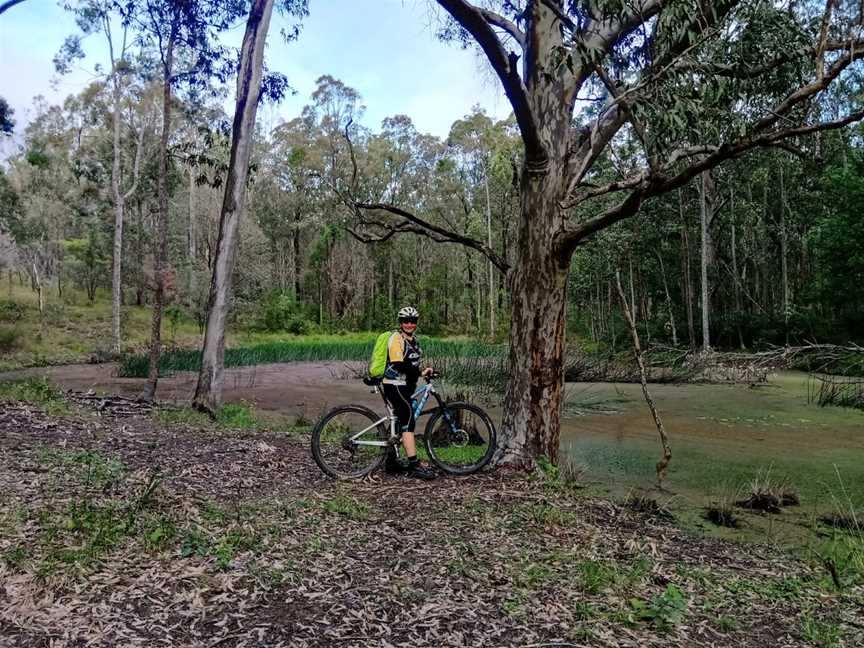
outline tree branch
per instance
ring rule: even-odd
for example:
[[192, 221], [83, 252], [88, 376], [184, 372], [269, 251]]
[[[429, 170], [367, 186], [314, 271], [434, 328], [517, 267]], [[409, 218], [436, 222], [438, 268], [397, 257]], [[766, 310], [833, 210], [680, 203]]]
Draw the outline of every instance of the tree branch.
[[[676, 174], [669, 173], [676, 162], [684, 157], [683, 153], [673, 161], [667, 162], [662, 173], [652, 173], [646, 170], [629, 178], [592, 191], [582, 199], [563, 208], [573, 207], [588, 198], [629, 189], [630, 193], [617, 205], [598, 216], [584, 222], [560, 235], [556, 243], [561, 254], [571, 254], [575, 248], [593, 234], [615, 223], [635, 215], [645, 200], [683, 186], [702, 172], [719, 166], [722, 162], [739, 157], [756, 148], [775, 146], [781, 141], [789, 138], [808, 135], [817, 132], [841, 128], [864, 119], [864, 108], [838, 120], [813, 124], [742, 138], [733, 143], [716, 147]], [[697, 146], [687, 150], [690, 156], [698, 155]]]
[[572, 20], [562, 9], [556, 2], [555, 0], [541, 0], [542, 4], [543, 4], [554, 13], [557, 19], [560, 20], [564, 27], [572, 32], [576, 32], [578, 28], [576, 24]]
[[[389, 229], [395, 229], [394, 233], [404, 232], [408, 231], [425, 235], [439, 242], [447, 242], [458, 243], [482, 253], [504, 274], [508, 269], [508, 265], [505, 260], [492, 249], [478, 240], [457, 233], [431, 223], [399, 207], [385, 203], [368, 203], [358, 202], [354, 204], [355, 213], [362, 224], [366, 221], [362, 214], [363, 210], [376, 211], [383, 211], [401, 217], [404, 222], [393, 225], [387, 225], [380, 222], [369, 223]], [[422, 230], [405, 228], [405, 222], [419, 226]]]
[[6, 11], [16, 5], [24, 1], [25, 0], [9, 0], [6, 2], [0, 3], [0, 15]]
[[597, 65], [609, 55], [621, 38], [647, 20], [657, 15], [661, 11], [663, 0], [633, 0], [631, 11], [618, 19], [614, 18], [602, 19], [592, 15], [581, 31], [577, 31], [574, 36], [574, 50], [580, 53], [581, 65], [570, 81], [566, 93], [568, 102], [572, 105], [583, 84], [595, 71]]
[[465, 29], [471, 34], [480, 46], [503, 86], [506, 95], [511, 104], [525, 144], [526, 154], [526, 164], [530, 167], [545, 168], [548, 163], [548, 155], [540, 140], [536, 119], [529, 101], [527, 90], [517, 69], [517, 55], [506, 50], [495, 32], [479, 8], [463, 0], [437, 0], [438, 4], [444, 9]]
[[133, 164], [133, 181], [131, 186], [122, 197], [124, 201], [129, 199], [135, 192], [139, 183], [140, 169], [140, 163], [148, 124], [146, 123], [142, 123], [136, 147], [135, 157]]
[[[679, 58], [702, 42], [703, 35], [723, 19], [739, 0], [724, 0], [709, 7], [708, 11], [697, 11], [689, 23], [680, 28], [678, 35], [663, 52], [658, 55], [640, 82], [623, 92], [618, 91], [598, 62], [591, 69], [583, 72], [586, 78], [594, 71], [609, 90], [613, 100], [591, 128], [590, 135], [580, 141], [572, 158], [575, 162], [568, 171], [568, 185], [565, 195], [570, 195], [582, 181], [585, 175], [608, 144], [628, 118], [633, 123], [630, 105], [644, 88], [671, 69]], [[624, 33], [661, 11], [661, 2], [654, 3], [647, 0], [637, 4], [630, 16], [614, 24], [618, 30], [616, 38], [620, 38]], [[644, 132], [635, 122], [633, 126], [646, 148], [649, 164], [654, 164], [647, 150], [647, 142], [644, 137]], [[611, 49], [615, 42], [606, 45]]]
[[525, 45], [525, 34], [516, 24], [504, 17], [494, 12], [479, 7], [478, 9], [485, 21], [491, 25], [501, 29], [514, 39], [524, 51]]

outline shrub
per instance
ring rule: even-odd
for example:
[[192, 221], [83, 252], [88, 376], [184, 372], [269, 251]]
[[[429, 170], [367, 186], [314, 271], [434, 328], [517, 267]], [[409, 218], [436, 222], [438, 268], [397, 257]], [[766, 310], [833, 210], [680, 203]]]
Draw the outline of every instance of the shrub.
[[262, 304], [259, 317], [259, 327], [266, 331], [283, 331], [294, 334], [301, 335], [309, 333], [311, 326], [304, 316], [302, 305], [297, 302], [295, 297], [292, 293], [280, 292], [274, 292]]
[[0, 327], [0, 352], [10, 352], [19, 346], [20, 334], [17, 328], [3, 326], [5, 327]]
[[24, 317], [26, 310], [26, 306], [17, 302], [11, 301], [5, 301], [0, 304], [0, 322], [12, 323], [16, 323]]

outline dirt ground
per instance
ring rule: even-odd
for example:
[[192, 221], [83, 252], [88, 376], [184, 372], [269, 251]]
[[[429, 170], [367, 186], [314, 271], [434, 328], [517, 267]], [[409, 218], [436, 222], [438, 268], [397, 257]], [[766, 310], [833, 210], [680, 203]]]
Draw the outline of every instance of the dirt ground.
[[[584, 495], [573, 485], [502, 471], [421, 483], [398, 477], [375, 476], [362, 482], [336, 483], [325, 479], [311, 460], [305, 440], [270, 433], [220, 432], [162, 425], [142, 415], [117, 420], [84, 411], [53, 417], [24, 404], [0, 403], [0, 647], [133, 646], [455, 646], [856, 646], [864, 643], [864, 588], [851, 582], [837, 592], [823, 567], [771, 548], [702, 539], [681, 531], [665, 516], [642, 513]], [[311, 385], [327, 377], [321, 372], [296, 376]]]
[[[380, 405], [380, 398], [361, 383], [358, 377], [364, 368], [363, 363], [339, 362], [273, 364], [225, 369], [224, 401], [231, 403], [250, 403], [261, 409], [313, 418], [330, 407], [350, 402], [366, 403], [373, 406]], [[28, 369], [0, 374], [0, 381], [31, 376], [44, 376], [63, 390], [88, 391], [134, 397], [142, 392], [145, 381], [139, 378], [122, 378], [117, 376], [118, 366], [114, 363], [75, 365]], [[181, 404], [190, 401], [195, 389], [197, 375], [187, 371], [159, 379], [156, 400]]]

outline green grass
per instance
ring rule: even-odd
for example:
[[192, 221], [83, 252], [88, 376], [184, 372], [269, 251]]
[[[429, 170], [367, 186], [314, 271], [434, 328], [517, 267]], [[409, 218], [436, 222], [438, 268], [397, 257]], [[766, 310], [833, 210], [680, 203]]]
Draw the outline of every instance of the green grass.
[[54, 387], [44, 378], [32, 378], [24, 380], [6, 381], [0, 381], [0, 400], [27, 402], [38, 406], [50, 414], [68, 414], [69, 408], [60, 391]]
[[[337, 360], [352, 361], [366, 361], [370, 358], [375, 336], [369, 333], [367, 337], [359, 334], [350, 336], [324, 336], [292, 337], [278, 341], [225, 349], [225, 367], [231, 367], [290, 362], [331, 361]], [[500, 347], [479, 342], [443, 340], [432, 338], [421, 338], [425, 356], [436, 359], [453, 358], [477, 359], [494, 357], [502, 353]], [[201, 362], [200, 350], [176, 350], [164, 353], [160, 361], [160, 374], [166, 374], [179, 371], [199, 371]], [[126, 377], [145, 377], [147, 373], [148, 359], [145, 354], [126, 356], [121, 366], [120, 375]], [[452, 381], [457, 382], [456, 378], [449, 376]]]
[[[87, 362], [94, 353], [108, 351], [111, 337], [111, 304], [109, 291], [100, 288], [93, 303], [88, 302], [84, 293], [69, 286], [63, 286], [63, 296], [59, 297], [55, 285], [44, 290], [45, 306], [43, 316], [39, 315], [37, 294], [30, 289], [29, 282], [23, 285], [13, 282], [11, 293], [5, 283], [0, 289], [0, 343], [9, 347], [0, 350], [0, 371], [29, 367]], [[122, 322], [123, 343], [126, 348], [139, 348], [150, 340], [151, 311], [148, 307], [124, 306]], [[195, 346], [199, 344], [200, 338], [197, 325], [189, 319], [180, 319], [175, 327], [164, 317], [163, 322], [163, 342], [168, 345]]]

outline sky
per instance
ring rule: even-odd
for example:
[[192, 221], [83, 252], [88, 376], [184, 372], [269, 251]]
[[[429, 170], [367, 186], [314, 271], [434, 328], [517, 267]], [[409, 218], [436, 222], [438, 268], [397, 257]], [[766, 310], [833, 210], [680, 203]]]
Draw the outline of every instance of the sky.
[[[363, 125], [378, 131], [383, 117], [407, 113], [420, 131], [445, 138], [452, 123], [470, 112], [475, 103], [496, 119], [505, 119], [510, 112], [508, 101], [490, 71], [474, 51], [439, 42], [433, 34], [437, 18], [432, 0], [310, 0], [310, 16], [305, 20], [299, 40], [286, 45], [278, 32], [290, 22], [275, 13], [268, 38], [267, 66], [286, 75], [298, 95], [286, 98], [280, 105], [259, 111], [259, 118], [271, 126], [298, 115], [314, 89], [316, 78], [328, 73], [360, 92], [366, 109]], [[42, 94], [49, 103], [61, 103], [64, 97], [81, 91], [93, 78], [93, 65], [108, 62], [107, 50], [100, 35], [93, 35], [83, 42], [87, 58], [71, 74], [57, 79], [52, 60], [66, 36], [77, 32], [73, 19], [57, 5], [57, 0], [26, 0], [0, 16], [0, 93], [14, 110], [18, 135], [34, 116], [33, 97]], [[239, 45], [244, 31], [242, 23], [226, 36], [226, 44]]]

